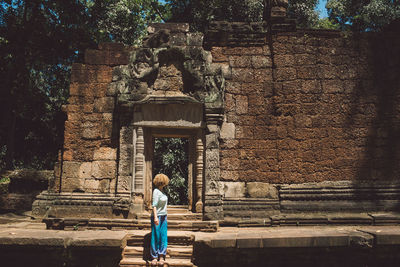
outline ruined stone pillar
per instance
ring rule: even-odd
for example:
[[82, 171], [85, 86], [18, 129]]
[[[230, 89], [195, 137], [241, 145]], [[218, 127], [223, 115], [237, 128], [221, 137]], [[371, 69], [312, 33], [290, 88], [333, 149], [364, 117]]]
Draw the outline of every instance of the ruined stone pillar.
[[196, 200], [195, 209], [197, 213], [199, 213], [203, 211], [202, 191], [203, 187], [203, 151], [204, 153], [203, 142], [201, 136], [198, 136], [196, 142], [196, 151], [197, 155], [196, 162], [196, 171], [197, 169], [196, 178]]

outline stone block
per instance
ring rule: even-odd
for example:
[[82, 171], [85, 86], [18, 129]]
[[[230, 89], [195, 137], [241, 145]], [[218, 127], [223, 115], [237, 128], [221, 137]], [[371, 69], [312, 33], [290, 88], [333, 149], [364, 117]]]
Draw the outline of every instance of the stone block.
[[274, 61], [278, 68], [279, 67], [289, 67], [294, 65], [295, 63], [294, 56], [292, 55], [278, 55], [274, 56]]
[[113, 120], [113, 113], [103, 113], [102, 116], [103, 117], [103, 121], [108, 122], [112, 122]]
[[236, 102], [236, 113], [240, 115], [241, 114], [247, 114], [248, 112], [248, 97], [246, 96], [237, 95], [235, 98]]
[[121, 65], [127, 65], [129, 62], [129, 55], [128, 51], [124, 50], [110, 50], [108, 55], [108, 59], [107, 64], [110, 65], [114, 66]]
[[211, 53], [213, 58], [213, 62], [227, 62], [229, 60], [228, 56], [224, 54], [223, 47], [213, 47], [211, 51]]
[[62, 176], [65, 177], [71, 178], [75, 178], [79, 177], [79, 171], [81, 163], [80, 162], [76, 162], [66, 161], [64, 163], [63, 161]]
[[117, 50], [122, 50], [124, 49], [124, 45], [123, 43], [107, 42], [103, 42], [98, 45], [99, 50], [114, 50], [119, 51]]
[[99, 192], [99, 186], [100, 180], [98, 179], [84, 179], [84, 184], [85, 192], [89, 192], [93, 193], [95, 192]]
[[247, 68], [233, 68], [232, 71], [232, 79], [233, 81], [244, 82], [253, 82], [254, 78], [254, 76], [253, 69]]
[[109, 193], [110, 191], [110, 179], [85, 179], [84, 185], [85, 191], [85, 192], [100, 193]]
[[261, 248], [263, 247], [263, 243], [261, 237], [262, 236], [258, 233], [240, 233], [237, 235], [237, 239], [236, 244], [237, 248]]
[[236, 246], [236, 238], [237, 234], [236, 233], [232, 234], [229, 234], [217, 235], [211, 239], [211, 247], [214, 248], [235, 248]]
[[91, 140], [96, 139], [98, 139], [102, 137], [102, 135], [100, 127], [97, 123], [88, 122], [83, 125], [84, 127], [82, 131], [82, 138]]
[[234, 56], [229, 56], [229, 62], [231, 67], [236, 68], [244, 68], [251, 67], [251, 62], [252, 64], [251, 57], [249, 56], [245, 56], [239, 55], [241, 56], [232, 55]]
[[243, 182], [220, 182], [221, 191], [224, 195], [225, 198], [240, 198], [245, 196], [245, 183]]
[[84, 179], [76, 178], [64, 178], [63, 176], [61, 183], [62, 192], [84, 192]]
[[71, 150], [64, 150], [63, 155], [63, 160], [66, 161], [72, 161], [73, 159], [73, 151]]
[[235, 124], [233, 123], [223, 122], [220, 133], [220, 138], [225, 139], [234, 139], [235, 137]]
[[253, 68], [257, 68], [255, 69], [262, 68], [267, 68], [272, 67], [272, 62], [270, 57], [264, 56], [252, 56], [251, 60]]
[[90, 162], [85, 162], [81, 164], [79, 170], [79, 178], [90, 178], [91, 176], [92, 167], [92, 163]]
[[91, 49], [86, 49], [84, 55], [84, 60], [86, 64], [91, 64], [95, 65], [100, 64], [107, 64], [108, 56], [108, 51], [103, 51]]
[[246, 185], [246, 192], [249, 197], [254, 198], [261, 198], [278, 199], [278, 191], [276, 187], [275, 186], [268, 183], [256, 182], [248, 182]]
[[93, 161], [92, 166], [92, 177], [95, 178], [115, 178], [116, 172], [116, 162], [114, 161]]
[[[287, 81], [294, 80], [296, 79], [296, 69], [288, 67], [284, 67], [286, 68], [279, 68], [275, 70], [275, 77], [277, 81]], [[315, 77], [314, 73], [305, 71], [304, 69], [304, 71], [301, 72], [301, 76], [300, 74], [297, 74], [299, 77], [297, 78], [315, 78], [314, 75]], [[312, 71], [316, 71], [318, 70], [314, 70]]]
[[108, 147], [100, 147], [94, 151], [94, 160], [116, 160], [116, 149]]
[[189, 23], [152, 23], [147, 27], [147, 31], [149, 34], [154, 33], [160, 30], [168, 30], [172, 33], [185, 33], [189, 32]]
[[71, 82], [86, 83], [110, 83], [112, 80], [112, 71], [111, 67], [106, 66], [102, 65], [88, 65], [76, 63], [75, 62], [72, 66], [71, 75]]
[[114, 110], [114, 98], [112, 97], [102, 97], [94, 100], [94, 112], [113, 112]]
[[221, 180], [230, 181], [237, 181], [239, 178], [239, 172], [237, 171], [230, 171], [222, 170], [220, 176]]
[[270, 81], [274, 80], [273, 79], [273, 73], [271, 68], [266, 68], [264, 69], [254, 69], [254, 81], [253, 79], [252, 83], [262, 83]]

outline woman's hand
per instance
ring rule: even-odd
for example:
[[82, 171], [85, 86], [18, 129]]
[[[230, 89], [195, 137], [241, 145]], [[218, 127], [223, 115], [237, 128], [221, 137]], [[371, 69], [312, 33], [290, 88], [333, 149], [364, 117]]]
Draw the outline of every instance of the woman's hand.
[[158, 217], [155, 217], [154, 220], [155, 225], [159, 225], [159, 221]]

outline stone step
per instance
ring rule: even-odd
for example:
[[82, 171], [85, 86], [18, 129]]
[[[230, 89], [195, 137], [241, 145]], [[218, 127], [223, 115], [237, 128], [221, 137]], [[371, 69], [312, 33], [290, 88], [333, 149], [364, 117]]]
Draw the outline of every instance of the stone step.
[[[188, 212], [184, 213], [168, 213], [168, 217], [167, 215], [168, 221], [177, 220], [193, 220], [201, 221], [202, 219], [202, 214], [200, 213], [195, 213]], [[138, 215], [138, 219], [141, 220], [145, 219], [150, 220], [151, 215], [146, 213]]]
[[[193, 247], [191, 246], [186, 246], [168, 245], [167, 252], [167, 258], [182, 259], [191, 259], [193, 252]], [[144, 253], [144, 249], [145, 250], [143, 246], [126, 246], [123, 253], [123, 257], [126, 258], [139, 258], [143, 257]]]
[[[150, 229], [151, 227], [150, 219], [116, 219], [94, 218], [47, 218], [42, 221], [46, 223], [47, 229], [67, 230], [96, 229], [135, 229], [139, 230], [146, 229]], [[214, 232], [218, 231], [219, 225], [218, 221], [208, 221], [188, 220], [182, 219], [184, 220], [168, 220], [168, 229], [177, 229], [183, 231], [193, 231]]]
[[[140, 258], [123, 258], [120, 263], [120, 267], [136, 267], [147, 266], [151, 266], [150, 262], [144, 260]], [[175, 267], [190, 267], [194, 266], [190, 259], [166, 259], [166, 264], [165, 262], [164, 266]]]
[[[219, 225], [218, 221], [206, 221], [190, 220], [186, 220], [182, 219], [184, 220], [168, 220], [168, 229], [175, 229], [185, 231], [197, 231], [212, 232], [216, 232], [218, 229]], [[137, 229], [149, 229], [151, 228], [151, 224], [150, 219], [140, 219], [136, 221], [136, 225]]]
[[[194, 239], [194, 235], [186, 234], [187, 235], [180, 234], [176, 234], [173, 232], [169, 232], [168, 235], [168, 244], [172, 246], [176, 245], [177, 246], [189, 246], [193, 245]], [[142, 234], [137, 234], [129, 235], [127, 238], [127, 245], [130, 246], [135, 246], [135, 247], [139, 246], [143, 247], [145, 245], [150, 244], [150, 233], [144, 233]]]

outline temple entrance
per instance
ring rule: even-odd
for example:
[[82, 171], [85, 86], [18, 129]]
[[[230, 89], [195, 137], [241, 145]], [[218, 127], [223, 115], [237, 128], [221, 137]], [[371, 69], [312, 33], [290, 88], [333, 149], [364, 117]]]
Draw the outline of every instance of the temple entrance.
[[197, 211], [196, 204], [201, 202], [202, 190], [203, 143], [199, 137], [202, 133], [202, 129], [185, 129], [163, 128], [145, 128], [144, 133], [145, 153], [144, 153], [146, 165], [145, 177], [145, 191], [144, 198], [147, 208], [151, 207], [151, 198], [153, 187], [152, 180], [157, 173], [165, 173], [170, 179], [170, 183], [166, 190], [169, 200], [169, 205], [184, 207], [191, 211], [198, 212], [202, 210]]
[[168, 205], [174, 205], [187, 206], [189, 203], [188, 183], [189, 167], [189, 142], [188, 138], [178, 138], [156, 137], [154, 141], [153, 175], [153, 176], [159, 173], [165, 173], [170, 179], [169, 185], [165, 188], [165, 192], [168, 197]]

